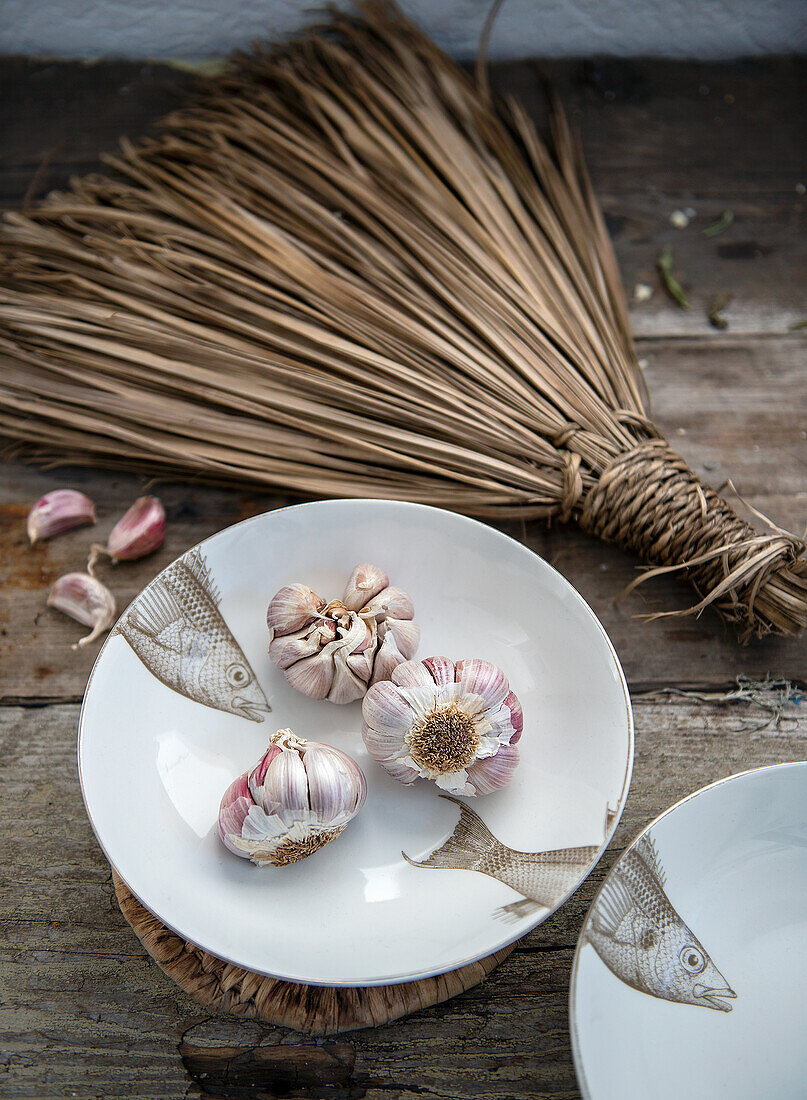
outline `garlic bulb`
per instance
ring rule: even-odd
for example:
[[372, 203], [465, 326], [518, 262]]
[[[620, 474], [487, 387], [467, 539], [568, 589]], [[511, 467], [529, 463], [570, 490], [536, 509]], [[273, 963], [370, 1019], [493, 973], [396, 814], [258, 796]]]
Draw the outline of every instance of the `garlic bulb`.
[[111, 628], [115, 621], [116, 615], [115, 601], [110, 591], [94, 577], [80, 573], [70, 573], [57, 579], [53, 585], [48, 597], [47, 604], [66, 614], [82, 624], [93, 627], [90, 634], [80, 639], [73, 649], [86, 646]]
[[363, 772], [353, 759], [338, 749], [298, 737], [289, 729], [282, 729], [272, 738], [269, 747], [253, 769], [236, 779], [224, 794], [219, 811], [218, 828], [220, 839], [231, 852], [260, 866], [284, 866], [307, 857], [337, 837], [362, 807], [366, 796], [366, 782]]
[[269, 604], [266, 618], [270, 633], [269, 658], [284, 674], [294, 688], [315, 699], [326, 699], [335, 703], [349, 703], [364, 696], [369, 685], [386, 679], [398, 664], [414, 657], [421, 633], [413, 620], [414, 610], [411, 598], [400, 589], [389, 585], [389, 577], [376, 566], [365, 563], [356, 566], [348, 580], [342, 599], [328, 602], [304, 584], [291, 584], [280, 589]]
[[419, 777], [433, 780], [441, 789], [458, 795], [487, 794], [510, 783], [519, 759], [518, 741], [523, 729], [522, 709], [504, 674], [495, 665], [480, 659], [465, 659], [455, 663], [444, 657], [435, 657], [398, 664], [392, 671], [390, 681], [374, 684], [363, 699], [363, 737], [369, 753], [392, 776], [407, 785]]
[[68, 489], [52, 490], [39, 499], [29, 512], [27, 519], [27, 532], [32, 545], [42, 539], [46, 539], [78, 526], [95, 524], [96, 520], [94, 503], [89, 497], [79, 491]]
[[151, 553], [160, 547], [164, 541], [166, 528], [166, 516], [164, 508], [160, 500], [152, 496], [145, 496], [137, 499], [113, 528], [107, 540], [107, 545], [93, 544], [87, 567], [91, 576], [98, 558], [103, 555], [109, 556], [114, 563], [139, 559]]

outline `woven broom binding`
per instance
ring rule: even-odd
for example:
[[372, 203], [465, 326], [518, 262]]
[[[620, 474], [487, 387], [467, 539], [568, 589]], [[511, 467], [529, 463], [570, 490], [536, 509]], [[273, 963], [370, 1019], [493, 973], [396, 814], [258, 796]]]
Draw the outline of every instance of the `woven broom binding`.
[[685, 615], [712, 605], [727, 619], [739, 625], [741, 640], [770, 633], [791, 634], [799, 630], [807, 588], [807, 564], [803, 557], [805, 542], [776, 527], [770, 535], [761, 534], [739, 516], [714, 490], [702, 484], [685, 462], [663, 439], [650, 439], [614, 459], [581, 503], [578, 520], [583, 529], [604, 540], [635, 552], [657, 567], [646, 572], [640, 581], [665, 571], [682, 571], [702, 598], [693, 608], [656, 615]]

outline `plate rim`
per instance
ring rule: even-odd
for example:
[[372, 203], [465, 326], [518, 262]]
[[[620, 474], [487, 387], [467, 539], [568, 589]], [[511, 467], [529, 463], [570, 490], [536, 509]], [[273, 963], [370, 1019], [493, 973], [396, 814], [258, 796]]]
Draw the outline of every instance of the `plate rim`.
[[[95, 838], [105, 858], [140, 904], [169, 930], [198, 949], [240, 969], [282, 982], [330, 988], [363, 988], [391, 986], [432, 978], [464, 968], [515, 943], [552, 916], [586, 880], [600, 862], [622, 818], [632, 778], [635, 755], [635, 735], [633, 709], [626, 677], [614, 645], [599, 618], [582, 595], [563, 574], [528, 546], [487, 523], [463, 513], [430, 505], [384, 498], [341, 497], [295, 503], [253, 515], [215, 532], [186, 549], [161, 570], [140, 590], [119, 615], [94, 660], [84, 691], [79, 715], [76, 752], [80, 790], [86, 813]], [[295, 510], [346, 505], [375, 505], [447, 515], [463, 523], [489, 531], [513, 544], [520, 552], [536, 559], [559, 580], [580, 604], [603, 639], [611, 657], [622, 690], [628, 738], [628, 747], [624, 779], [612, 824], [587, 872], [557, 903], [525, 927], [505, 936], [488, 950], [474, 952], [459, 962], [365, 981], [357, 985], [355, 981], [325, 981], [275, 973], [263, 968], [249, 967], [196, 941], [152, 909], [127, 881], [111, 857], [96, 826], [88, 800], [82, 765], [86, 704], [94, 676], [114, 632], [114, 628], [136, 601], [164, 572], [189, 553], [205, 546], [209, 541], [261, 520], [267, 516]]]
[[635, 847], [644, 836], [661, 821], [687, 803], [710, 792], [718, 787], [764, 772], [807, 767], [807, 760], [792, 760], [749, 768], [714, 781], [690, 793], [660, 813], [638, 832], [609, 870], [586, 911], [577, 939], [569, 984], [569, 1002], [568, 1009], [570, 1037], [574, 1069], [582, 1100], [598, 1100], [589, 1087], [584, 1070], [577, 1024], [577, 986], [580, 958], [584, 936], [588, 928], [594, 908], [616, 868]]

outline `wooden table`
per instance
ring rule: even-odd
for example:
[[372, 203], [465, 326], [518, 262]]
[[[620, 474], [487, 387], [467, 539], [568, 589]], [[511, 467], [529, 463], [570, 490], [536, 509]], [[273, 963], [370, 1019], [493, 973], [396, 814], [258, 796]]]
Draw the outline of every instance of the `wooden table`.
[[[796, 704], [786, 705], [779, 725], [757, 706], [722, 699], [739, 677], [779, 677], [802, 685], [807, 674], [805, 641], [770, 640], [741, 649], [713, 615], [641, 625], [630, 619], [635, 612], [683, 606], [688, 594], [672, 580], [655, 582], [619, 606], [613, 599], [634, 575], [635, 562], [569, 528], [514, 524], [506, 528], [563, 571], [600, 615], [624, 663], [636, 708], [637, 752], [632, 789], [614, 844], [596, 871], [554, 918], [534, 930], [485, 984], [445, 1004], [382, 1028], [319, 1043], [278, 1029], [210, 1015], [177, 989], [148, 958], [116, 907], [110, 873], [84, 815], [75, 770], [77, 712], [95, 650], [72, 652], [79, 627], [44, 607], [48, 584], [80, 565], [86, 530], [28, 550], [24, 522], [29, 505], [46, 489], [66, 484], [84, 489], [98, 502], [100, 536], [144, 486], [145, 478], [71, 469], [45, 472], [9, 460], [2, 469], [0, 657], [2, 661], [0, 899], [0, 1096], [69, 1096], [385, 1098], [577, 1097], [567, 1026], [567, 991], [576, 935], [593, 893], [623, 846], [662, 809], [711, 780], [757, 765], [807, 758], [807, 727]], [[807, 332], [792, 326], [807, 319], [805, 213], [805, 62], [767, 60], [723, 65], [652, 62], [565, 62], [548, 66], [583, 138], [629, 291], [639, 282], [654, 287], [649, 302], [631, 301], [632, 320], [659, 424], [704, 480], [717, 486], [730, 476], [747, 501], [794, 531], [807, 523]], [[191, 77], [166, 66], [124, 63], [82, 65], [6, 60], [0, 67], [0, 202], [10, 206], [64, 184], [71, 173], [95, 169], [98, 152], [166, 110]], [[284, 496], [161, 482], [169, 519], [167, 543], [152, 559], [116, 569], [111, 581], [121, 607], [158, 571], [192, 543], [242, 518], [287, 502]], [[653, 264], [664, 243], [673, 245], [677, 273], [690, 293], [692, 310], [681, 311], [661, 291]], [[540, 88], [534, 65], [499, 66], [494, 77], [539, 110]], [[716, 293], [733, 293], [725, 332], [711, 328], [705, 313]], [[728, 208], [735, 220], [723, 234], [708, 239], [701, 233]], [[690, 208], [696, 213], [688, 229], [673, 228], [669, 214]]]

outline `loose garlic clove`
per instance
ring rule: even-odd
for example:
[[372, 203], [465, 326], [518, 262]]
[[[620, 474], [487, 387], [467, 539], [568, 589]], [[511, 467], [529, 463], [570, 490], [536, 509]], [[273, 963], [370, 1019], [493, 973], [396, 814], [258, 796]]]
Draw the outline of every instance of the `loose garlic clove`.
[[68, 489], [59, 489], [45, 494], [31, 509], [27, 518], [27, 531], [31, 546], [40, 540], [47, 539], [78, 526], [95, 524], [96, 520], [94, 503], [89, 497], [79, 491]]
[[284, 866], [307, 857], [337, 837], [363, 806], [366, 796], [366, 782], [363, 772], [353, 759], [336, 748], [298, 737], [288, 728], [276, 733], [258, 764], [233, 782], [224, 794], [219, 811], [218, 828], [220, 839], [229, 851], [260, 866]]
[[162, 504], [157, 497], [145, 496], [137, 499], [111, 531], [106, 546], [96, 544], [92, 546], [87, 568], [91, 576], [98, 558], [104, 555], [109, 556], [113, 563], [139, 559], [153, 552], [163, 544], [166, 528], [166, 514]]
[[365, 607], [373, 597], [389, 586], [389, 578], [380, 568], [368, 563], [363, 563], [356, 566], [348, 580], [342, 602], [347, 609], [353, 611], [359, 611]]
[[378, 567], [365, 563], [355, 566], [347, 583], [343, 598], [327, 602], [305, 584], [292, 584], [281, 588], [269, 604], [267, 622], [270, 632], [269, 655], [271, 662], [283, 670], [290, 685], [312, 698], [328, 700], [335, 703], [349, 703], [364, 696], [370, 684], [387, 678], [397, 665], [414, 657], [421, 633], [413, 620], [414, 610], [411, 598], [403, 590], [389, 585], [388, 576]]
[[87, 574], [71, 573], [58, 578], [52, 587], [47, 602], [48, 606], [53, 607], [81, 623], [93, 628], [90, 634], [82, 638], [71, 648], [75, 649], [87, 645], [109, 630], [116, 620], [116, 608], [114, 598], [109, 590], [95, 578]]
[[[442, 790], [461, 795], [487, 794], [510, 783], [520, 759], [517, 744], [523, 730], [522, 708], [502, 671], [487, 661], [470, 659], [454, 662], [441, 657], [401, 663], [392, 669], [389, 680], [372, 685], [363, 700], [363, 739], [370, 755], [395, 778], [407, 785], [419, 777], [433, 780]], [[388, 632], [385, 642], [394, 636]]]

